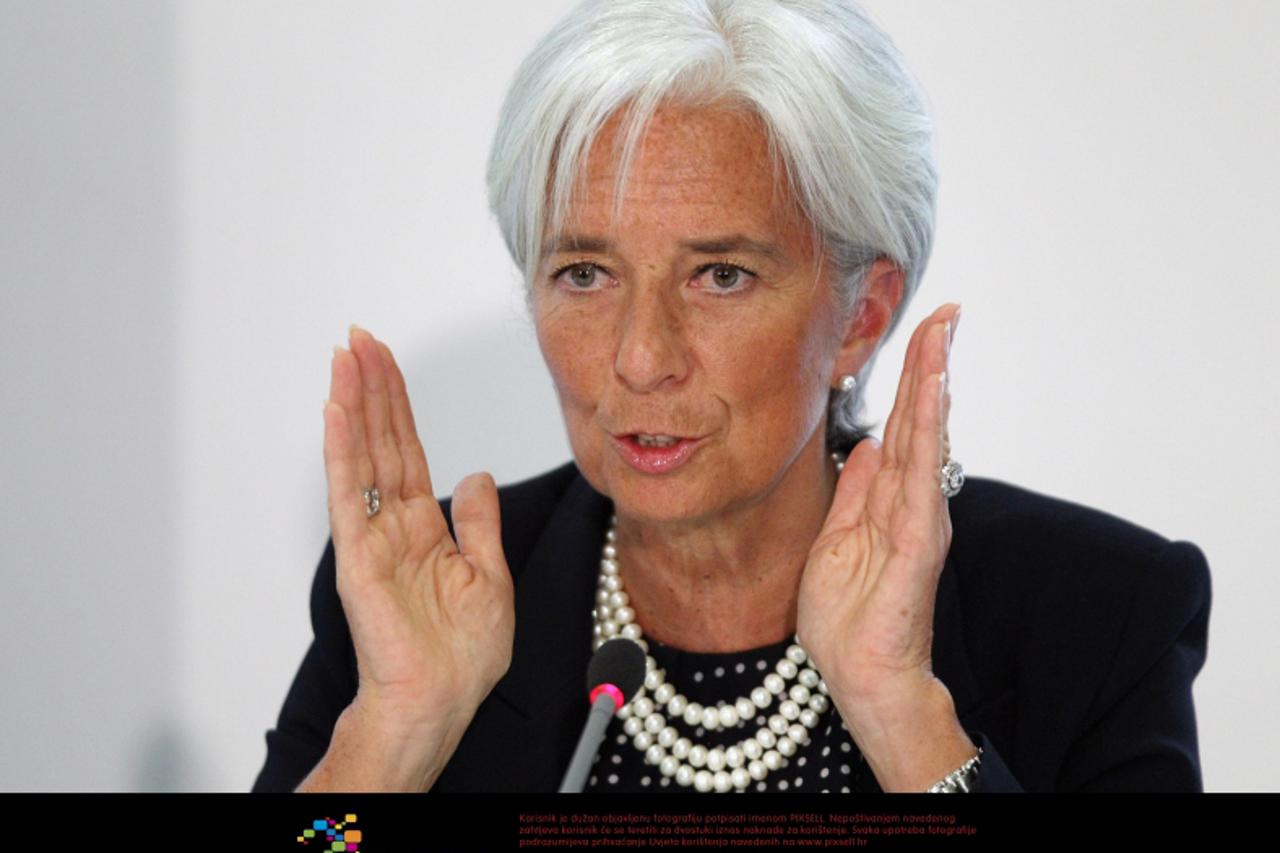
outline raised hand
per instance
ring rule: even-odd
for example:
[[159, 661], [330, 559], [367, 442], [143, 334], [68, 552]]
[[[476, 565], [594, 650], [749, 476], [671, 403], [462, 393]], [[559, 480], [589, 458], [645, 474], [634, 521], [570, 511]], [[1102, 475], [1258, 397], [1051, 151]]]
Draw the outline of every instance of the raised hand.
[[845, 464], [828, 517], [810, 552], [799, 590], [797, 633], [823, 675], [836, 706], [882, 784], [900, 784], [907, 790], [922, 790], [975, 752], [949, 707], [950, 694], [932, 674], [931, 652], [933, 621], [938, 581], [951, 541], [950, 516], [940, 486], [940, 470], [949, 447], [946, 423], [950, 405], [946, 370], [959, 307], [945, 304], [919, 325], [909, 342], [894, 407], [887, 423], [883, 445], [870, 437], [858, 443]]
[[[348, 733], [357, 728], [362, 746], [379, 737], [388, 751], [408, 750], [406, 763], [417, 765], [412, 786], [428, 785], [450, 755], [481, 701], [510, 666], [514, 629], [513, 587], [501, 545], [497, 491], [489, 474], [472, 475], [461, 482], [453, 495], [452, 514], [457, 542], [451, 537], [437, 502], [401, 374], [389, 349], [366, 332], [353, 326], [349, 351], [335, 347], [330, 400], [324, 406], [324, 452], [329, 494], [329, 511], [337, 568], [337, 585], [356, 651], [359, 679], [357, 697], [345, 715]], [[379, 510], [369, 517], [363, 492], [372, 485], [379, 491]]]

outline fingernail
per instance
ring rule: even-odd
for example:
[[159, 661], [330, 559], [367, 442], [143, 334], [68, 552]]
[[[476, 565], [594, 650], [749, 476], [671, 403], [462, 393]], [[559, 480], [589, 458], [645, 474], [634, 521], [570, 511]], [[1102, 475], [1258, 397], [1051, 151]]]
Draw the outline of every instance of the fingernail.
[[357, 331], [362, 331], [363, 329], [356, 324], [352, 323], [349, 327], [349, 339]]
[[343, 351], [343, 348], [335, 344], [332, 349], [332, 357], [335, 358]]
[[954, 327], [950, 321], [946, 323], [944, 330], [944, 343], [945, 353], [948, 357], [949, 355], [954, 334]]
[[953, 340], [954, 338], [954, 334], [958, 328], [961, 312], [961, 306], [958, 304], [954, 315], [951, 321], [951, 334]]

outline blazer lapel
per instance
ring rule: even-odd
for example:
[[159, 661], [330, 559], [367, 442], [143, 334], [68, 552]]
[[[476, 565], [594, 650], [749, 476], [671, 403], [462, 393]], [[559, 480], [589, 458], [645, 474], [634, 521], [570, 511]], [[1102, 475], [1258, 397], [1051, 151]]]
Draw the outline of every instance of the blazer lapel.
[[979, 704], [982, 697], [974, 675], [964, 637], [963, 613], [956, 573], [952, 557], [948, 556], [940, 577], [935, 606], [932, 658], [934, 673], [948, 688], [954, 701], [957, 716], [962, 719]]

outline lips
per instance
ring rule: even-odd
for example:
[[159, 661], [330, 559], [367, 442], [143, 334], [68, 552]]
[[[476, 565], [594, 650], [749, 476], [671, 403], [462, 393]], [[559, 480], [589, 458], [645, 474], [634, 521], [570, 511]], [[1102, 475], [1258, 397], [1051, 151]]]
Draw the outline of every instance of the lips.
[[675, 470], [684, 465], [703, 442], [702, 438], [684, 437], [658, 433], [632, 433], [611, 436], [612, 444], [621, 457], [636, 470], [648, 474], [664, 474]]

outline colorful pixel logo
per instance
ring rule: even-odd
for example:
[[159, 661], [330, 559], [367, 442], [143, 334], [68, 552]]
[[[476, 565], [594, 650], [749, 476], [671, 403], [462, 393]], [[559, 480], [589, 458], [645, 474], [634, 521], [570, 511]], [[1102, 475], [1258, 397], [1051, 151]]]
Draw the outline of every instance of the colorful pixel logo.
[[313, 840], [323, 840], [324, 846], [320, 849], [328, 851], [358, 851], [362, 836], [361, 830], [346, 828], [357, 821], [356, 814], [346, 814], [343, 821], [338, 822], [329, 817], [314, 820], [311, 827], [303, 830], [302, 834], [297, 836], [297, 842], [309, 846]]

